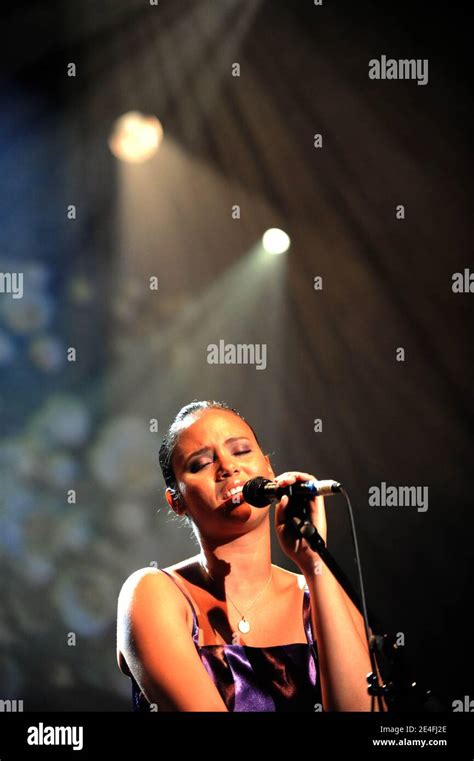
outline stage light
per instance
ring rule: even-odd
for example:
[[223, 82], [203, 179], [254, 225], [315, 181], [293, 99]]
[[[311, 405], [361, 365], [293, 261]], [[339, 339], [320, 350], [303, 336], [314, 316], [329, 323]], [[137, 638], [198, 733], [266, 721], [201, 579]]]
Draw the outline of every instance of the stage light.
[[155, 154], [159, 147], [163, 138], [163, 128], [159, 120], [153, 116], [147, 116], [137, 111], [130, 111], [120, 117], [115, 123], [108, 142], [111, 151], [120, 160], [133, 163], [140, 163], [145, 161]]
[[262, 241], [265, 251], [272, 254], [280, 254], [285, 252], [289, 249], [291, 241], [288, 235], [283, 230], [276, 228], [268, 229], [263, 236]]

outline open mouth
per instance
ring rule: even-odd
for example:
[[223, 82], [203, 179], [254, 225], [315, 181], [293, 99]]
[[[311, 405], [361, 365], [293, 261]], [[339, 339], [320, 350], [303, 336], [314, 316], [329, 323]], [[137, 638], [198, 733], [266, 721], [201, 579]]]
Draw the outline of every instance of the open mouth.
[[244, 502], [244, 499], [242, 491], [243, 486], [239, 485], [225, 491], [222, 496], [224, 504], [229, 505], [238, 505]]

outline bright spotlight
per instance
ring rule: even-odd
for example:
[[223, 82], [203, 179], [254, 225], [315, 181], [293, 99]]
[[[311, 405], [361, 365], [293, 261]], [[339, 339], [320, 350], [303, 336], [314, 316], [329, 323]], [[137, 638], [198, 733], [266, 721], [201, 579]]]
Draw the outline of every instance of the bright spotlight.
[[272, 254], [280, 254], [286, 252], [290, 246], [290, 238], [283, 230], [276, 228], [268, 229], [263, 236], [262, 241], [265, 251]]
[[133, 163], [140, 163], [145, 161], [155, 154], [163, 138], [163, 128], [159, 120], [153, 116], [147, 116], [137, 111], [130, 111], [121, 116], [115, 123], [108, 142], [111, 151], [120, 160]]

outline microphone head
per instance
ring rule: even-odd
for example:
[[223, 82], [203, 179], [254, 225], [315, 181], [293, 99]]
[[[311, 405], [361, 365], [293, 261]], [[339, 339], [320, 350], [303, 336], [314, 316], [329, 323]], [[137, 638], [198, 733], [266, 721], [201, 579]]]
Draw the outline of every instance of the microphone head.
[[272, 482], [268, 479], [260, 476], [247, 481], [243, 487], [242, 491], [244, 499], [250, 505], [257, 507], [265, 507], [269, 504], [271, 500], [267, 494], [265, 494], [264, 489], [265, 484]]

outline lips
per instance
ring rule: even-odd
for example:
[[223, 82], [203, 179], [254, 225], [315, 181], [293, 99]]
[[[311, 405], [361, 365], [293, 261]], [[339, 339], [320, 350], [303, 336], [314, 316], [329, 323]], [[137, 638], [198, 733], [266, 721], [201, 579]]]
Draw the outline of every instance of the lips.
[[228, 486], [222, 494], [222, 499], [224, 503], [230, 501], [234, 504], [240, 504], [244, 501], [242, 491], [243, 487], [243, 483], [235, 483], [231, 486]]

